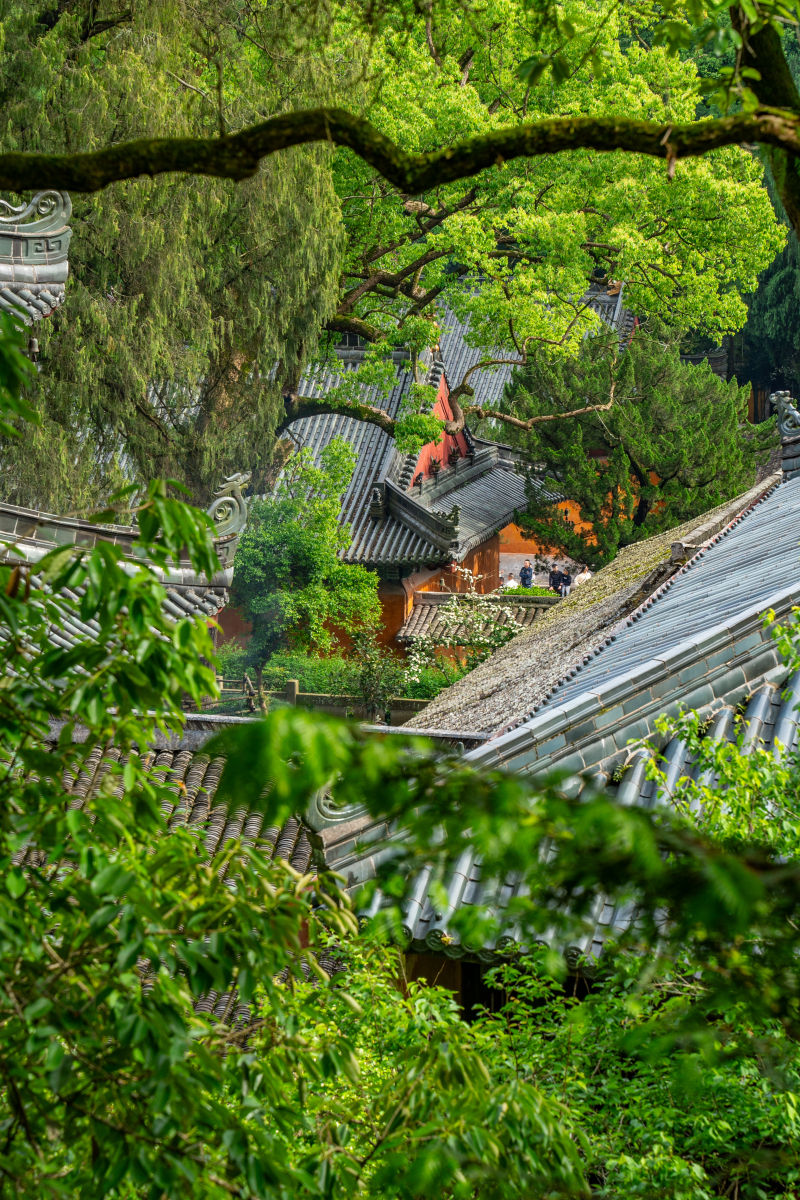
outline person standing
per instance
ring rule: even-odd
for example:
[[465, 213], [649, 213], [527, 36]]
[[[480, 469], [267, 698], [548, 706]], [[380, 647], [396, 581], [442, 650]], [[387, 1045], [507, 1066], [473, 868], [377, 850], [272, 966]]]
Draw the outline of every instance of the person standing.
[[529, 560], [526, 559], [520, 572], [519, 581], [519, 585], [524, 588], [531, 588], [533, 584], [533, 571]]
[[561, 593], [563, 577], [561, 570], [555, 564], [549, 572], [548, 585], [556, 594], [560, 595]]
[[584, 564], [578, 573], [574, 578], [573, 582], [573, 586], [579, 586], [592, 578], [592, 574], [586, 565]]
[[515, 589], [519, 586], [516, 581], [514, 577], [513, 572], [509, 572], [509, 573], [504, 586], [504, 590]]
[[567, 569], [562, 573], [561, 584], [561, 594], [563, 598], [569, 595], [572, 584], [572, 577]]

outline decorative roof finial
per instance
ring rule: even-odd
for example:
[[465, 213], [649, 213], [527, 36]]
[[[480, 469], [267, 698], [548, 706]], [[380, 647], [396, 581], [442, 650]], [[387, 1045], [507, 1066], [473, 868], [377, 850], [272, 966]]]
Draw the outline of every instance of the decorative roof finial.
[[18, 318], [27, 326], [47, 317], [63, 303], [68, 272], [68, 249], [72, 231], [68, 223], [72, 210], [70, 197], [65, 193], [53, 190], [38, 192], [29, 203], [17, 207], [0, 198], [0, 309]]
[[242, 532], [246, 524], [248, 512], [247, 500], [242, 496], [242, 490], [251, 480], [251, 473], [237, 473], [227, 478], [220, 488], [214, 494], [214, 498], [206, 513], [214, 520], [216, 527], [216, 537], [221, 538]]
[[790, 391], [778, 391], [771, 394], [769, 398], [770, 402], [777, 411], [777, 417], [778, 429], [781, 437], [792, 437], [800, 434], [800, 413], [792, 403]]

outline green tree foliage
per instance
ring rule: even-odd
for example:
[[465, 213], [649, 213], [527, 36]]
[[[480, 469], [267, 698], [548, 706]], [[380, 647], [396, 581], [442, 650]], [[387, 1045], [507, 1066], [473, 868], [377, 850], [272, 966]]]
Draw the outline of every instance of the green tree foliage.
[[[599, 329], [598, 315], [580, 301], [591, 279], [625, 279], [627, 303], [642, 316], [659, 314], [680, 330], [698, 328], [715, 338], [741, 327], [747, 314], [741, 294], [784, 241], [761, 184], [761, 163], [735, 149], [684, 164], [673, 182], [658, 162], [623, 154], [598, 156], [587, 152], [512, 162], [473, 178], [408, 195], [347, 150], [339, 150], [333, 163], [348, 239], [344, 288], [329, 326], [372, 339], [409, 339], [436, 341], [437, 324], [447, 327], [444, 305], [469, 324], [473, 361], [526, 363], [538, 346], [556, 357], [575, 352], [585, 332]], [[536, 121], [567, 112], [621, 113], [670, 121], [690, 120], [702, 95], [695, 62], [669, 56], [665, 48], [646, 49], [628, 36], [630, 16], [613, 5], [597, 9], [580, 2], [567, 5], [557, 20], [579, 32], [565, 44], [559, 86], [531, 86], [530, 74], [520, 68], [554, 36], [515, 5], [490, 5], [479, 13], [443, 9], [404, 31], [389, 24], [374, 45], [370, 66], [382, 83], [366, 101], [363, 112], [376, 127], [405, 149], [431, 153], [446, 141], [505, 129], [513, 121]], [[459, 404], [469, 413], [470, 374], [453, 379]], [[745, 221], [757, 222], [758, 237]]]
[[[173, 620], [163, 612], [164, 590], [149, 567], [188, 554], [196, 570], [210, 576], [219, 565], [210, 547], [208, 517], [176, 501], [157, 482], [137, 510], [140, 567], [124, 564], [117, 546], [65, 547], [38, 561], [34, 577], [26, 566], [0, 566], [0, 773], [5, 801], [0, 818], [0, 1054], [2, 1145], [0, 1152], [0, 1194], [18, 1197], [269, 1197], [366, 1193], [416, 1196], [464, 1182], [492, 1194], [518, 1195], [531, 1179], [570, 1189], [581, 1182], [573, 1143], [559, 1125], [558, 1109], [531, 1087], [497, 1088], [457, 1026], [446, 1039], [424, 1022], [410, 1024], [393, 1072], [371, 1110], [372, 1130], [359, 1131], [358, 1062], [348, 1038], [320, 1027], [328, 1002], [358, 1014], [361, 1006], [341, 988], [333, 995], [309, 948], [354, 934], [357, 928], [335, 879], [302, 877], [234, 840], [208, 862], [199, 833], [145, 750], [156, 734], [180, 729], [182, 694], [198, 699], [214, 687], [208, 630], [202, 618]], [[357, 747], [345, 726], [277, 714], [275, 770], [262, 778], [264, 817], [280, 821], [344, 764], [340, 750]], [[249, 1010], [248, 1028], [219, 1026], [193, 1009], [202, 994], [233, 988]], [[326, 1091], [335, 1077], [349, 1097], [361, 1153], [350, 1151], [351, 1124], [331, 1122], [307, 1094]], [[103, 780], [82, 809], [64, 790], [98, 749], [108, 755]], [[3, 371], [2, 413], [20, 412], [19, 371]], [[279, 984], [281, 974], [301, 984], [305, 962], [323, 988], [304, 992]], [[488, 1116], [511, 1114], [487, 1141], [479, 1132]], [[46, 745], [53, 721], [60, 737]], [[0, 362], [16, 367], [9, 349]], [[223, 787], [239, 786], [229, 771]], [[59, 638], [64, 628], [78, 644]]]
[[[548, 973], [540, 958], [499, 968], [490, 977], [498, 989], [494, 994], [497, 1013], [483, 1015], [473, 1028], [476, 1045], [496, 1079], [534, 1078], [545, 1094], [565, 1104], [568, 1125], [584, 1147], [586, 1175], [592, 1180], [594, 1195], [605, 1197], [668, 1197], [674, 1200], [708, 1200], [726, 1193], [759, 1196], [796, 1195], [800, 1123], [797, 1100], [800, 1083], [796, 1050], [777, 1023], [768, 1019], [753, 1026], [734, 1007], [728, 1010], [723, 1053], [714, 1052], [708, 1027], [706, 1045], [676, 1046], [668, 1057], [656, 1052], [637, 1054], [635, 1048], [657, 1023], [662, 1029], [692, 1010], [703, 990], [691, 979], [689, 960], [675, 970], [664, 969], [643, 989], [638, 985], [635, 957], [618, 953], [592, 977], [590, 994], [585, 997], [586, 981], [575, 975], [567, 987]], [[754, 1053], [754, 1036], [778, 1068], [767, 1078]]]
[[[142, 751], [157, 729], [180, 728], [179, 698], [213, 689], [206, 624], [165, 617], [162, 588], [147, 567], [123, 571], [116, 546], [66, 547], [36, 565], [40, 575], [0, 567], [3, 676], [0, 753], [5, 802], [0, 819], [0, 1047], [1, 1193], [17, 1197], [186, 1196], [421, 1198], [442, 1195], [514, 1198], [586, 1190], [584, 1178], [651, 1192], [684, 1174], [682, 1194], [702, 1199], [703, 1172], [729, 1160], [716, 1142], [726, 1129], [696, 1090], [693, 1110], [641, 1053], [670, 1051], [669, 1069], [705, 1064], [705, 1094], [724, 1101], [737, 1178], [758, 1179], [795, 1136], [792, 1103], [773, 1099], [775, 1072], [790, 1086], [793, 1067], [778, 1060], [800, 1018], [795, 968], [800, 877], [792, 859], [776, 867], [766, 850], [739, 843], [736, 853], [665, 810], [658, 816], [596, 797], [572, 805], [559, 791], [443, 759], [418, 739], [366, 739], [353, 727], [286, 708], [245, 726], [230, 727], [206, 752], [228, 756], [216, 803], [250, 808], [277, 825], [333, 780], [333, 799], [402, 823], [408, 834], [380, 870], [384, 895], [400, 904], [414, 871], [424, 863], [443, 877], [467, 847], [481, 855], [486, 878], [513, 870], [528, 882], [511, 914], [527, 940], [556, 923], [567, 939], [603, 895], [636, 903], [641, 914], [624, 984], [612, 983], [579, 1024], [560, 1025], [553, 1005], [519, 1010], [502, 1026], [466, 1028], [445, 992], [397, 989], [398, 955], [370, 937], [398, 923], [393, 911], [360, 934], [335, 878], [304, 876], [262, 857], [259, 846], [231, 840], [208, 862], [198, 827], [184, 825], [182, 801]], [[142, 552], [157, 562], [187, 547], [197, 570], [214, 570], [206, 520], [154, 486], [138, 515]], [[98, 747], [107, 751], [107, 772], [84, 809], [72, 807], [63, 787]], [[247, 1027], [219, 1025], [192, 1007], [204, 993], [234, 988], [247, 1009]], [[651, 1125], [608, 1115], [626, 1085], [636, 1097], [638, 1116], [658, 1116], [657, 1138]], [[93, 620], [101, 632], [66, 651], [52, 635], [64, 623], [74, 632]], [[492, 913], [477, 909], [457, 921], [464, 937], [497, 928]], [[322, 946], [336, 949], [348, 974], [329, 980], [312, 956]], [[678, 1003], [664, 1004], [671, 964], [694, 983], [677, 982]], [[796, 662], [800, 640], [796, 628], [784, 634], [785, 649]], [[45, 752], [43, 742], [52, 720], [65, 731]], [[774, 1144], [757, 1158], [754, 1125]], [[757, 1066], [766, 1060], [772, 1073], [769, 1091]], [[733, 779], [752, 793], [752, 776]], [[550, 953], [544, 971], [564, 961]]]
[[[756, 464], [764, 460], [775, 439], [774, 421], [755, 429], [747, 424], [747, 388], [722, 382], [706, 364], [695, 366], [680, 363], [680, 338], [656, 323], [638, 330], [622, 353], [614, 334], [586, 339], [575, 358], [553, 361], [538, 355], [509, 385], [505, 408], [524, 420], [595, 405], [597, 409], [569, 421], [547, 420], [510, 435], [524, 450], [532, 471], [526, 510], [518, 515], [521, 526], [541, 543], [597, 568], [612, 560], [619, 548], [697, 516], [748, 488], [754, 481]], [[557, 507], [564, 497], [578, 508], [579, 524], [572, 513]]]
[[[436, 344], [447, 306], [470, 324], [470, 338], [483, 360], [525, 363], [536, 345], [559, 355], [572, 352], [599, 318], [579, 300], [591, 278], [623, 278], [636, 311], [665, 314], [676, 328], [701, 328], [713, 337], [742, 326], [745, 314], [742, 298], [784, 242], [761, 183], [762, 165], [738, 145], [682, 162], [674, 179], [651, 157], [587, 151], [502, 161], [469, 179], [403, 190], [346, 148], [284, 148], [244, 182], [163, 174], [116, 184], [92, 197], [75, 196], [72, 272], [66, 305], [42, 330], [41, 384], [35, 399], [43, 421], [19, 446], [4, 446], [6, 498], [58, 509], [79, 506], [129, 478], [176, 477], [203, 503], [222, 474], [250, 468], [263, 488], [276, 432], [294, 417], [332, 407], [381, 424], [409, 450], [437, 435], [424, 382], [419, 378], [398, 423], [364, 399], [360, 384], [392, 385], [391, 363], [372, 358], [322, 404], [298, 393], [299, 373], [329, 352], [329, 335], [346, 331], [419, 352]], [[6, 116], [0, 149], [7, 151], [87, 150], [165, 135], [211, 139], [269, 117], [327, 102], [343, 104], [411, 153], [439, 152], [457, 138], [505, 136], [516, 124], [588, 112], [613, 122], [619, 114], [672, 125], [692, 120], [701, 92], [695, 64], [630, 40], [630, 17], [609, 0], [597, 7], [573, 0], [558, 14], [504, 2], [467, 8], [442, 0], [426, 15], [395, 4], [366, 12], [345, 0], [328, 8], [150, 0], [125, 10], [110, 0], [74, 0], [42, 13], [20, 0], [3, 9], [0, 73]], [[471, 385], [464, 377], [456, 425]], [[537, 61], [554, 68], [542, 77]]]
[[[306, 339], [314, 337], [334, 301], [340, 254], [338, 210], [325, 148], [299, 148], [266, 162], [256, 177], [240, 186], [225, 180], [163, 177], [118, 184], [98, 196], [75, 196], [66, 305], [36, 331], [41, 343], [40, 385], [32, 397], [42, 424], [26, 427], [21, 441], [2, 443], [4, 498], [64, 511], [105, 497], [123, 477], [146, 481], [159, 475], [184, 482], [198, 502], [206, 503], [219, 478], [236, 470], [253, 470], [257, 478], [269, 463], [282, 404], [279, 385], [271, 378], [277, 362], [293, 361]], [[91, 1], [50, 6], [11, 2], [3, 7], [0, 64], [4, 150], [47, 151], [69, 144], [82, 149], [158, 134], [212, 136], [293, 104], [323, 97], [330, 76], [321, 57], [271, 60], [235, 33], [225, 5], [147, 2], [126, 8]]]
[[[352, 287], [340, 300], [338, 316], [354, 315], [385, 331], [427, 312], [432, 301], [446, 297], [461, 316], [469, 316], [475, 344], [490, 354], [499, 347], [516, 360], [538, 341], [566, 349], [576, 346], [585, 330], [597, 326], [597, 316], [577, 303], [594, 271], [627, 281], [629, 303], [640, 313], [668, 313], [674, 326], [720, 332], [741, 326], [746, 313], [737, 289], [756, 266], [755, 238], [740, 221], [745, 210], [776, 250], [783, 240], [760, 185], [761, 165], [737, 151], [682, 165], [681, 175], [671, 184], [661, 165], [621, 154], [599, 158], [589, 153], [510, 163], [464, 184], [459, 182], [407, 200], [349, 152], [339, 151], [334, 166], [349, 240], [346, 268]], [[370, 60], [383, 85], [364, 114], [404, 148], [424, 152], [439, 146], [445, 129], [451, 140], [569, 111], [620, 113], [678, 121], [691, 117], [700, 94], [695, 64], [670, 58], [662, 47], [648, 52], [635, 43], [620, 48], [629, 20], [612, 4], [601, 11], [578, 2], [566, 6], [561, 19], [581, 32], [564, 51], [567, 61], [560, 87], [533, 87], [521, 68], [543, 33], [516, 5], [491, 5], [480, 13], [478, 30], [470, 15], [444, 10], [441, 24], [421, 24], [406, 38], [388, 28]], [[381, 275], [390, 259], [394, 295]], [[598, 55], [590, 65], [584, 58], [590, 41]]]
[[233, 599], [253, 627], [246, 657], [260, 675], [265, 664], [277, 651], [301, 647], [327, 652], [337, 644], [336, 629], [350, 635], [376, 625], [380, 618], [377, 576], [359, 565], [343, 563], [338, 556], [350, 543], [350, 528], [339, 520], [341, 500], [353, 474], [356, 456], [350, 444], [335, 437], [320, 454], [318, 467], [309, 449], [298, 450], [288, 461], [274, 496], [252, 501], [247, 527], [241, 536], [236, 554]]
[[748, 320], [743, 332], [744, 373], [757, 386], [772, 389], [784, 388], [796, 393], [800, 384], [800, 325], [797, 320], [798, 302], [800, 298], [800, 267], [797, 234], [790, 229], [786, 246], [776, 257], [761, 277], [758, 289], [750, 300]]
[[[0, 566], [0, 1070], [0, 1194], [11, 1197], [259, 1197], [453, 1197], [511, 1200], [604, 1187], [607, 1195], [673, 1195], [699, 1200], [743, 1186], [788, 1195], [796, 1177], [796, 1046], [800, 1025], [797, 966], [800, 887], [793, 808], [800, 780], [793, 758], [775, 774], [770, 757], [712, 746], [684, 719], [701, 770], [720, 771], [729, 789], [721, 804], [700, 784], [700, 817], [673, 809], [620, 808], [603, 795], [567, 801], [557, 778], [542, 784], [446, 759], [419, 738], [368, 739], [357, 727], [284, 708], [259, 721], [231, 727], [204, 749], [227, 758], [215, 803], [262, 813], [268, 826], [304, 809], [315, 792], [332, 785], [332, 803], [357, 805], [405, 834], [380, 862], [378, 883], [390, 906], [360, 931], [335, 877], [296, 874], [248, 841], [228, 840], [209, 862], [199, 827], [186, 824], [185, 802], [145, 752], [157, 733], [180, 732], [180, 698], [214, 691], [207, 623], [165, 614], [164, 590], [149, 567], [188, 554], [198, 573], [216, 571], [207, 517], [168, 497], [166, 484], [155, 483], [137, 507], [139, 565], [125, 564], [113, 543], [58, 549], [35, 565]], [[548, 932], [554, 948], [585, 931], [603, 899], [638, 910], [596, 1003], [562, 1026], [547, 976], [564, 968], [556, 949], [543, 953], [530, 1004], [476, 1035], [462, 1024], [446, 994], [396, 990], [399, 959], [377, 937], [402, 933], [402, 905], [418, 869], [432, 872], [435, 900], [447, 899], [442, 882], [466, 850], [479, 855], [485, 880], [513, 873], [523, 885], [505, 914], [467, 905], [451, 922], [459, 938], [496, 937], [507, 918], [524, 946]], [[0, 416], [20, 414], [22, 364], [8, 347], [1, 354]], [[246, 1010], [232, 1027], [194, 1011], [200, 996], [234, 989]], [[99, 751], [106, 769], [83, 809], [64, 788]], [[313, 957], [321, 947], [338, 949], [349, 974], [331, 981]], [[790, 670], [800, 666], [800, 627], [777, 632]], [[505, 983], [524, 1002], [525, 962]]]

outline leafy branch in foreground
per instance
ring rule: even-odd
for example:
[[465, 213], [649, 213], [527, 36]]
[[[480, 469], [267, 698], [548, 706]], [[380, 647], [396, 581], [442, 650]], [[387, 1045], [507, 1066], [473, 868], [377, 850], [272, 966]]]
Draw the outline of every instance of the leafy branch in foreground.
[[[40, 564], [42, 587], [7, 566], [0, 571], [0, 609], [6, 670], [0, 690], [0, 768], [6, 803], [0, 816], [0, 1068], [5, 1139], [0, 1152], [0, 1194], [20, 1196], [330, 1196], [418, 1197], [442, 1194], [511, 1198], [583, 1188], [580, 1143], [558, 1100], [532, 1081], [493, 1071], [440, 999], [406, 1001], [388, 968], [373, 984], [359, 976], [355, 997], [319, 968], [313, 954], [328, 950], [345, 961], [368, 946], [334, 877], [299, 874], [267, 856], [267, 829], [304, 810], [314, 792], [334, 781], [334, 800], [356, 803], [401, 825], [406, 835], [382, 864], [380, 886], [398, 906], [421, 864], [444, 875], [468, 847], [481, 855], [486, 878], [517, 872], [528, 886], [508, 912], [529, 945], [549, 927], [554, 948], [578, 929], [601, 895], [636, 903], [641, 917], [628, 940], [640, 953], [634, 976], [643, 987], [656, 953], [661, 964], [695, 958], [704, 999], [670, 1029], [671, 1044], [713, 1037], [718, 1015], [736, 1004], [747, 1020], [770, 1020], [793, 1035], [800, 1019], [795, 971], [800, 872], [759, 847], [728, 849], [671, 814], [620, 808], [603, 796], [572, 805], [557, 790], [440, 758], [421, 738], [372, 738], [353, 726], [285, 707], [254, 723], [230, 727], [202, 750], [223, 769], [211, 814], [171, 780], [145, 750], [159, 728], [178, 731], [180, 691], [196, 696], [214, 684], [198, 661], [209, 649], [203, 621], [170, 621], [161, 610], [163, 591], [145, 566], [129, 575], [109, 546], [80, 552], [70, 548]], [[206, 552], [206, 524], [186, 508], [168, 510], [155, 486], [146, 535], [177, 555], [185, 542], [198, 564]], [[381, 990], [385, 1055], [381, 1062], [356, 1053], [344, 1012], [362, 1013]], [[105, 637], [85, 637], [74, 651], [58, 648], [58, 629], [96, 621]], [[457, 926], [465, 940], [497, 926], [492, 913], [477, 908]], [[229, 815], [248, 835], [231, 834], [217, 851], [206, 849], [205, 834]], [[197, 1000], [215, 993], [237, 1017], [231, 1026], [196, 1009]], [[104, 757], [84, 805], [68, 784], [88, 774], [92, 755]], [[397, 929], [401, 913], [389, 907], [369, 933]], [[658, 1050], [658, 1027], [642, 1026], [640, 1045]], [[52, 720], [68, 722], [54, 744]], [[76, 721], [87, 739], [72, 741]]]

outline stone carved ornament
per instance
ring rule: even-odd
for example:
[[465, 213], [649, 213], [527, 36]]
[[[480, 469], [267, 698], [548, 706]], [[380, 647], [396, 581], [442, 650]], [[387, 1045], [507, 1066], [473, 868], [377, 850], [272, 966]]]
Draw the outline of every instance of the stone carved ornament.
[[72, 231], [68, 223], [73, 210], [68, 194], [53, 190], [38, 192], [29, 203], [15, 206], [0, 198], [0, 309], [30, 325], [47, 317], [63, 303], [68, 272], [68, 250]]
[[790, 391], [778, 391], [770, 395], [769, 400], [777, 414], [779, 432], [782, 438], [797, 436], [800, 432], [800, 413], [792, 403]]
[[242, 496], [242, 490], [251, 480], [251, 472], [235, 474], [227, 478], [220, 488], [215, 492], [213, 502], [206, 511], [215, 523], [217, 539], [240, 533], [246, 525], [248, 512], [247, 500]]

